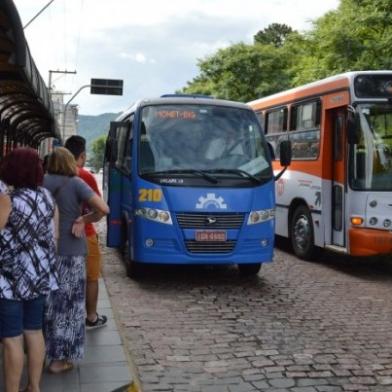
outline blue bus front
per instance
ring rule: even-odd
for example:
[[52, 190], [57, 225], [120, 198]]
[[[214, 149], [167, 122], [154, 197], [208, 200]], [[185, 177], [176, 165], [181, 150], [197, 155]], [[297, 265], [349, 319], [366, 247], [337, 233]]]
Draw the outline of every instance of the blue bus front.
[[[254, 113], [244, 105], [204, 99], [163, 100], [143, 102], [135, 111], [131, 127], [131, 144], [130, 175], [111, 170], [114, 179], [109, 186], [117, 189], [122, 196], [115, 207], [117, 216], [109, 217], [109, 229], [128, 242], [130, 272], [142, 263], [191, 264], [237, 264], [243, 272], [257, 272], [261, 264], [272, 260], [274, 240], [274, 185], [272, 171], [264, 138]], [[121, 149], [126, 156], [126, 148]]]

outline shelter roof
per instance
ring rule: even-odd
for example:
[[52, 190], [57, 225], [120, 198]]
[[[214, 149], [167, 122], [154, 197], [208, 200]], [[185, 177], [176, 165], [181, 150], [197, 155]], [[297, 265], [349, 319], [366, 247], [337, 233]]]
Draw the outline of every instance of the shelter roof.
[[22, 24], [17, 10], [12, 0], [0, 0], [0, 121], [11, 129], [15, 137], [31, 140], [35, 144], [48, 137], [60, 137], [59, 133], [54, 120], [53, 109], [48, 90], [34, 62], [24, 35]]

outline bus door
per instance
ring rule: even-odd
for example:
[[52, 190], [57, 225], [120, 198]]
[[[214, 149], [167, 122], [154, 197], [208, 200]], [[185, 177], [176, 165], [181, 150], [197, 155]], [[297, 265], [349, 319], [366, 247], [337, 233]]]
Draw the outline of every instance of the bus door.
[[332, 203], [331, 208], [331, 235], [332, 245], [341, 246], [345, 246], [345, 201], [346, 171], [345, 156], [346, 154], [344, 132], [345, 128], [346, 110], [342, 109], [333, 110], [332, 135], [332, 192], [331, 199]]
[[119, 247], [122, 242], [122, 213], [121, 209], [122, 189], [122, 176], [120, 164], [122, 160], [122, 154], [125, 135], [127, 134], [129, 127], [129, 122], [111, 122], [109, 134], [106, 143], [104, 165], [103, 192], [105, 200], [109, 206], [110, 212], [107, 217], [107, 247]]

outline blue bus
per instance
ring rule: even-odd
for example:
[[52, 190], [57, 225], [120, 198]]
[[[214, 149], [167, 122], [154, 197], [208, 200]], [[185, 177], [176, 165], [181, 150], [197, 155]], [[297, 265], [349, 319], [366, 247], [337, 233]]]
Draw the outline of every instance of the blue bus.
[[[258, 273], [262, 263], [272, 261], [274, 242], [274, 221], [275, 213], [274, 180], [269, 149], [256, 116], [250, 107], [244, 104], [200, 96], [166, 95], [159, 98], [140, 100], [111, 123], [106, 145], [103, 184], [104, 196], [110, 207], [107, 229], [107, 246], [127, 249], [127, 276], [135, 278], [139, 277], [144, 264], [237, 264], [240, 272], [247, 275]], [[289, 144], [282, 143], [280, 155], [282, 166], [288, 166], [290, 159]]]

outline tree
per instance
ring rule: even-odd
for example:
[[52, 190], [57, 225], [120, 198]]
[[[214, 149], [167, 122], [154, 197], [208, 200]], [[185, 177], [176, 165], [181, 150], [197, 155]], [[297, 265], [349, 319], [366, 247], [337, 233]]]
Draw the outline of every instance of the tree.
[[216, 54], [199, 61], [200, 74], [190, 82], [187, 85], [182, 91], [186, 93], [195, 93], [212, 95], [219, 98], [246, 102], [275, 92], [289, 87], [289, 79], [286, 74], [287, 60], [285, 53], [278, 48], [271, 47], [270, 45], [247, 45], [243, 43], [238, 43], [227, 48], [218, 50]]
[[287, 25], [275, 23], [260, 31], [254, 36], [254, 45], [239, 43], [218, 51], [214, 54], [198, 62], [200, 73], [184, 87], [183, 92], [207, 94], [222, 98], [243, 101], [247, 101], [316, 80], [348, 71], [361, 70], [392, 69], [392, 0], [341, 0], [339, 7], [314, 21], [311, 30], [303, 34], [293, 30]]
[[288, 36], [294, 32], [291, 27], [290, 27], [285, 24], [273, 23], [266, 28], [258, 32], [254, 37], [254, 42], [266, 45], [272, 45], [275, 47], [279, 47], [283, 46]]
[[103, 165], [104, 156], [106, 141], [106, 137], [107, 136], [103, 135], [95, 139], [92, 143], [92, 156], [90, 160], [90, 164], [97, 170], [99, 170]]
[[343, 72], [359, 70], [391, 69], [392, 63], [392, 3], [388, 0], [341, 0], [340, 5], [336, 11], [329, 12], [314, 22], [312, 30], [304, 36], [306, 50], [291, 71], [296, 75], [293, 84], [300, 84]]

